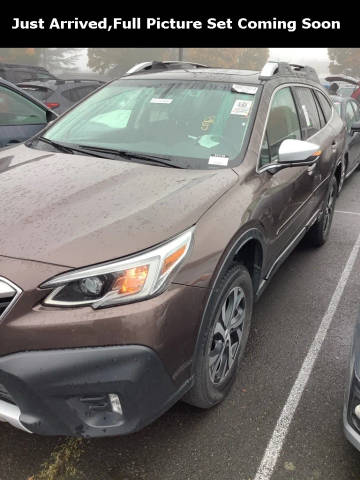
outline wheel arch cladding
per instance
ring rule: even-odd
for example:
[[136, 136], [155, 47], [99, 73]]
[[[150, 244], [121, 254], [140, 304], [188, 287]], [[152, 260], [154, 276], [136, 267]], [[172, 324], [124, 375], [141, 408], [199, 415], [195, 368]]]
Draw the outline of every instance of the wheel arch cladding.
[[251, 238], [237, 250], [233, 258], [234, 262], [244, 265], [247, 269], [250, 275], [253, 284], [254, 292], [256, 292], [260, 284], [261, 280], [261, 276], [263, 261], [263, 248], [261, 242], [255, 238]]

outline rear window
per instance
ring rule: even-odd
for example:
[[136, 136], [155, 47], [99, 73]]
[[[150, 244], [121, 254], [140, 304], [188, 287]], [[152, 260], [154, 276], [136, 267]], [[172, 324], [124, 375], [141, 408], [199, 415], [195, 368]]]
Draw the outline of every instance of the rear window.
[[62, 95], [69, 100], [76, 103], [89, 94], [97, 88], [98, 88], [98, 85], [93, 85], [89, 86], [77, 87], [62, 92]]
[[43, 87], [39, 87], [33, 86], [35, 87], [29, 87], [25, 86], [20, 88], [24, 89], [23, 90], [41, 101], [45, 101], [49, 96], [51, 94], [51, 90], [47, 88]]

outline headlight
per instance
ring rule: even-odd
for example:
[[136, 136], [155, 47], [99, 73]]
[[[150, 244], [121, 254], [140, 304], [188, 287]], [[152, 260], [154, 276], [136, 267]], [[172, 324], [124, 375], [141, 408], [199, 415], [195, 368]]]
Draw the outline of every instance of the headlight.
[[143, 253], [124, 260], [118, 260], [76, 270], [56, 276], [40, 285], [40, 288], [53, 288], [52, 292], [46, 297], [43, 303], [47, 305], [69, 307], [73, 306], [90, 305], [94, 308], [98, 308], [138, 300], [152, 295], [166, 288], [173, 274], [184, 260], [190, 248], [194, 229], [193, 227], [165, 244]]

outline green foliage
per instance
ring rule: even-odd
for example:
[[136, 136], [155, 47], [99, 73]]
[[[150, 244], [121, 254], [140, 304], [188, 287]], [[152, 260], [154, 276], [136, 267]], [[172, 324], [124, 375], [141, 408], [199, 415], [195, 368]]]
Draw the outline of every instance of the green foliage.
[[266, 62], [269, 56], [269, 49], [265, 48], [192, 48], [188, 49], [184, 49], [184, 59], [187, 60], [206, 64], [214, 67], [256, 70], [260, 70]]
[[41, 55], [41, 48], [0, 48], [0, 62], [8, 63], [23, 64], [34, 65], [38, 65]]
[[83, 49], [77, 48], [41, 48], [41, 65], [46, 68], [51, 72], [54, 71], [58, 71], [66, 69], [68, 70], [75, 67], [75, 65], [79, 58]]
[[78, 438], [69, 438], [63, 443], [57, 446], [51, 454], [50, 459], [43, 464], [41, 470], [36, 474], [29, 478], [28, 480], [67, 480], [69, 479], [80, 480], [81, 473], [77, 468], [80, 457], [84, 450], [83, 440]]
[[[109, 72], [114, 69], [120, 74], [124, 73], [135, 64], [146, 61], [153, 60], [178, 60], [179, 49], [175, 48], [88, 48], [88, 67], [99, 73], [104, 73]], [[269, 57], [269, 49], [265, 48], [186, 48], [184, 51], [184, 60], [207, 64], [211, 66], [227, 68], [234, 68], [251, 69], [260, 70]]]
[[141, 62], [152, 60], [176, 60], [177, 49], [165, 48], [88, 48], [88, 67], [97, 72], [102, 74], [108, 72], [116, 67], [118, 75], [121, 75], [134, 65]]
[[360, 48], [328, 48], [328, 53], [330, 61], [329, 68], [330, 72], [334, 74], [340, 73], [344, 73], [353, 76], [360, 76]]

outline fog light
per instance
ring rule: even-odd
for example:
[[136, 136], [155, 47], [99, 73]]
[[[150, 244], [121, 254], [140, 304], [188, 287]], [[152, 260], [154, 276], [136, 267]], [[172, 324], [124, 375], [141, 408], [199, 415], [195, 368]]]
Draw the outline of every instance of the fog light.
[[[120, 414], [121, 416], [123, 413], [123, 412], [119, 398], [117, 394], [115, 394], [111, 393], [113, 394], [109, 394], [109, 398], [111, 405], [112, 411]], [[360, 405], [359, 406], [360, 408]]]
[[356, 417], [360, 420], [360, 404], [358, 404], [354, 409], [354, 413]]

